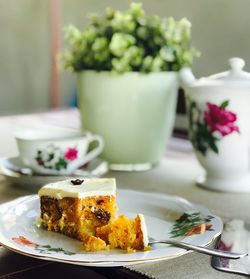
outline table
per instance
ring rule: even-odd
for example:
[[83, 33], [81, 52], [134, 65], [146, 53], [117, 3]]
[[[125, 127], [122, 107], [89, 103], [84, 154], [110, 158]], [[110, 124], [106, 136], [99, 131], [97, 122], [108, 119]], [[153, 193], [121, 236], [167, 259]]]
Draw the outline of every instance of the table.
[[[187, 140], [173, 137], [170, 141], [165, 155], [160, 164], [152, 170], [145, 172], [110, 172], [105, 176], [117, 178], [117, 188], [132, 189], [139, 191], [153, 191], [181, 196], [193, 202], [202, 204], [210, 209], [213, 213], [218, 215], [225, 219], [234, 218], [240, 218], [244, 220], [249, 220], [250, 194], [237, 194], [213, 192], [197, 187], [194, 182], [198, 176], [203, 174], [204, 170], [199, 165], [193, 153], [190, 142]], [[90, 268], [57, 263], [48, 262], [19, 255], [2, 248], [0, 250], [0, 279], [8, 275], [8, 278], [41, 278], [57, 276], [71, 276], [77, 278], [81, 276], [87, 278], [161, 278], [238, 278], [239, 275], [228, 274], [216, 271], [210, 265], [210, 257], [205, 255], [191, 253], [178, 258], [151, 264], [142, 264], [125, 268]], [[68, 110], [0, 118], [0, 129], [1, 133], [0, 148], [0, 157], [9, 157], [16, 156], [18, 153], [13, 135], [13, 131], [29, 127], [36, 127], [45, 128], [58, 126], [72, 128], [80, 128], [78, 111], [75, 109]], [[2, 177], [0, 175], [0, 203], [13, 199], [19, 196], [30, 194], [30, 191], [12, 185]]]

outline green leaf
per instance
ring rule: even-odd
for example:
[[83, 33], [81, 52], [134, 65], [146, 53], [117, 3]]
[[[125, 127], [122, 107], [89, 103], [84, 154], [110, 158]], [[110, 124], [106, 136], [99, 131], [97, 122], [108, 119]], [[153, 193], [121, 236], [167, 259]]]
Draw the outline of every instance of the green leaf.
[[55, 154], [51, 153], [50, 152], [49, 157], [47, 161], [50, 161], [54, 159], [54, 155]]
[[35, 249], [41, 253], [46, 253], [51, 254], [51, 252], [60, 253], [62, 253], [68, 255], [74, 255], [75, 253], [68, 251], [63, 250], [65, 249], [58, 247], [60, 248], [56, 248], [49, 246], [51, 245], [40, 245]]
[[213, 152], [214, 151], [217, 155], [219, 152], [219, 150], [216, 144], [216, 141], [212, 138], [210, 138], [209, 141], [209, 145]]
[[229, 104], [229, 100], [227, 100], [223, 102], [220, 106], [221, 109], [225, 109]]
[[46, 249], [50, 249], [52, 247], [49, 245], [41, 245], [38, 247]]
[[64, 251], [64, 254], [69, 255], [75, 255], [75, 253], [68, 251]]
[[55, 165], [56, 170], [65, 169], [67, 168], [67, 162], [64, 158], [60, 158], [56, 164]]

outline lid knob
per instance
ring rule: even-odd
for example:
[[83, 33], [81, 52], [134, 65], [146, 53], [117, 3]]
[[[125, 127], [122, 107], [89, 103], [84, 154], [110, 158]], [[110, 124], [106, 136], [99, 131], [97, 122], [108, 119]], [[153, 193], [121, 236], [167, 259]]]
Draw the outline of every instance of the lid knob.
[[243, 59], [236, 57], [232, 58], [229, 59], [229, 64], [231, 68], [232, 72], [238, 72], [242, 71], [242, 70], [245, 65], [245, 61]]

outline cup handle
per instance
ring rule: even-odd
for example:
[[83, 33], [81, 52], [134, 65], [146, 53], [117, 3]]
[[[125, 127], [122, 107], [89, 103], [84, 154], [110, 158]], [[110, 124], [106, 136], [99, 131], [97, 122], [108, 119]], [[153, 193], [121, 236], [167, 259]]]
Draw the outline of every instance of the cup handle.
[[91, 142], [96, 141], [98, 142], [98, 146], [93, 149], [85, 155], [84, 162], [81, 164], [83, 165], [87, 163], [99, 155], [102, 151], [104, 147], [104, 141], [102, 137], [98, 135], [93, 135], [89, 134], [88, 136], [89, 136], [88, 146], [89, 146]]

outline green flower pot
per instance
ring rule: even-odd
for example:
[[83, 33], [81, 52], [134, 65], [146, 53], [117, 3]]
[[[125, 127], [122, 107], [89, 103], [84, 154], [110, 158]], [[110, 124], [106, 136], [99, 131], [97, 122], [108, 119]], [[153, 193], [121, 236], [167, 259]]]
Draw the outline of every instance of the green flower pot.
[[144, 74], [135, 72], [131, 72], [119, 75], [107, 72], [84, 71], [78, 74], [78, 104], [81, 115], [82, 128], [101, 135], [104, 139], [105, 143], [105, 147], [101, 157], [109, 162], [112, 169], [123, 170], [144, 170], [159, 162], [164, 153], [167, 143], [172, 131], [175, 117], [178, 82], [178, 73], [174, 72], [164, 72]]

